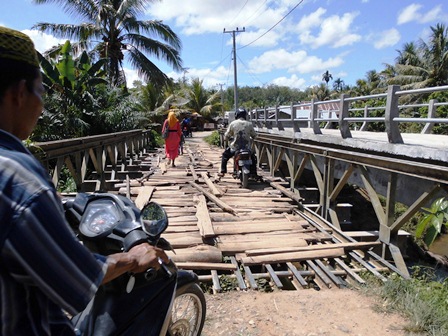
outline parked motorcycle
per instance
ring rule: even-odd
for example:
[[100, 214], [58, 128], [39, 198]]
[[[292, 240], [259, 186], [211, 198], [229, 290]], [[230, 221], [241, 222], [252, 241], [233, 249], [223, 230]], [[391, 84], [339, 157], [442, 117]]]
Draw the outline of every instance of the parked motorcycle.
[[[152, 268], [143, 273], [135, 274], [125, 274], [100, 287], [95, 296], [84, 311], [71, 318], [77, 334], [101, 336], [124, 335], [134, 336], [145, 335], [195, 336], [200, 335], [205, 321], [206, 309], [205, 297], [198, 283], [198, 278], [194, 273], [177, 269], [174, 263], [165, 264], [160, 260], [161, 268], [157, 271]], [[125, 197], [108, 193], [95, 193], [91, 194], [79, 193], [75, 198], [67, 198], [63, 200], [66, 218], [83, 244], [94, 253], [105, 255], [127, 251], [138, 243], [146, 242], [167, 250], [173, 249], [168, 241], [161, 236], [168, 226], [168, 217], [163, 207], [151, 201], [140, 211], [131, 200]]]

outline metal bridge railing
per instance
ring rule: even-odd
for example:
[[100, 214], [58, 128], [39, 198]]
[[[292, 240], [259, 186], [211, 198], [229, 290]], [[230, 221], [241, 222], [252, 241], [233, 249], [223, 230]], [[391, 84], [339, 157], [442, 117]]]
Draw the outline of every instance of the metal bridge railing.
[[148, 130], [136, 130], [100, 135], [48, 142], [34, 143], [30, 149], [33, 153], [42, 163], [52, 176], [53, 183], [57, 188], [63, 175], [69, 174], [75, 182], [77, 191], [85, 191], [86, 185], [86, 181], [92, 179], [96, 183], [94, 190], [105, 190], [106, 176], [113, 176], [118, 172], [123, 171], [132, 158], [137, 158], [143, 149], [147, 147], [151, 140], [151, 132]]
[[[442, 102], [432, 99], [425, 103], [404, 105], [400, 104], [400, 97], [422, 95], [440, 91], [448, 91], [448, 86], [444, 86], [402, 91], [398, 85], [390, 85], [386, 93], [364, 96], [352, 97], [343, 93], [339, 99], [320, 101], [313, 100], [306, 103], [252, 110], [249, 114], [251, 121], [259, 125], [263, 124], [269, 128], [275, 126], [282, 130], [286, 127], [293, 128], [294, 132], [300, 132], [300, 128], [312, 128], [315, 134], [322, 134], [322, 128], [331, 128], [336, 123], [342, 138], [350, 138], [352, 129], [366, 132], [369, 122], [384, 123], [389, 143], [403, 143], [399, 123], [408, 123], [425, 124], [420, 133], [425, 134], [430, 134], [435, 124], [448, 124], [448, 117], [437, 117], [437, 107], [447, 106], [448, 102]], [[427, 117], [422, 117], [418, 109], [427, 108]], [[384, 111], [381, 116], [368, 116], [374, 111]], [[373, 102], [378, 102], [379, 106], [368, 106]], [[361, 110], [364, 116], [357, 116]], [[363, 106], [352, 106], [356, 103]]]

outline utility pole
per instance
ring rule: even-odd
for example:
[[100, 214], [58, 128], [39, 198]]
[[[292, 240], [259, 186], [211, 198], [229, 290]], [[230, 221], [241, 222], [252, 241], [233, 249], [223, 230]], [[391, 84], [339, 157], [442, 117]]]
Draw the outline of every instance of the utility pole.
[[218, 86], [220, 86], [221, 102], [221, 108], [222, 116], [224, 116], [224, 97], [222, 88], [225, 83], [217, 83]]
[[239, 32], [245, 32], [245, 27], [241, 28], [243, 29], [241, 31], [237, 26], [236, 30], [228, 31], [224, 28], [224, 33], [230, 33], [232, 34], [233, 42], [233, 51], [234, 71], [234, 93], [235, 113], [236, 113], [238, 109], [238, 98], [237, 79], [237, 68], [236, 51], [235, 34]]

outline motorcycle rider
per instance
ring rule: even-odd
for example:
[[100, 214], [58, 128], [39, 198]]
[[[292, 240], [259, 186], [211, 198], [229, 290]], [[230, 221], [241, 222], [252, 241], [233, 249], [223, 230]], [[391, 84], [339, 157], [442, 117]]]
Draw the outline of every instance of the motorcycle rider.
[[[227, 161], [234, 156], [236, 151], [240, 149], [247, 148], [251, 149], [251, 141], [256, 138], [257, 134], [251, 122], [246, 120], [247, 116], [247, 112], [244, 108], [240, 107], [237, 112], [235, 116], [235, 120], [230, 123], [224, 137], [226, 141], [233, 136], [233, 141], [229, 145], [224, 151], [222, 155], [221, 166], [220, 171], [218, 175], [222, 177], [227, 173]], [[252, 152], [252, 159], [251, 174], [256, 176], [256, 156]]]
[[61, 202], [47, 172], [22, 143], [32, 132], [42, 111], [44, 90], [37, 54], [30, 38], [21, 32], [0, 26], [0, 219], [0, 300], [0, 335], [76, 335], [66, 313], [73, 315], [84, 309], [101, 285], [127, 272], [140, 273], [151, 267], [160, 268], [159, 259], [168, 264], [169, 259], [162, 249], [156, 248], [146, 243], [137, 244], [127, 252], [106, 256], [93, 255], [78, 241], [65, 220]]

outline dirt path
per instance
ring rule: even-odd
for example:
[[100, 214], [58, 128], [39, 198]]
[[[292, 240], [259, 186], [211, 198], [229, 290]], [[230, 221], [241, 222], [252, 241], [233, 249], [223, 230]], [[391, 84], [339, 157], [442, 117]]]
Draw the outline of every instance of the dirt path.
[[245, 292], [237, 291], [206, 296], [207, 304], [207, 317], [202, 336], [208, 336], [222, 335], [227, 336], [318, 336], [324, 335], [333, 336], [386, 336], [393, 336], [406, 335], [404, 328], [407, 324], [406, 320], [397, 314], [385, 314], [378, 311], [373, 300], [353, 290], [342, 289], [321, 291], [310, 290], [294, 291], [277, 291], [270, 293], [251, 291]]

